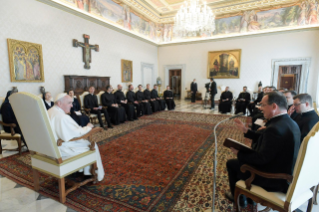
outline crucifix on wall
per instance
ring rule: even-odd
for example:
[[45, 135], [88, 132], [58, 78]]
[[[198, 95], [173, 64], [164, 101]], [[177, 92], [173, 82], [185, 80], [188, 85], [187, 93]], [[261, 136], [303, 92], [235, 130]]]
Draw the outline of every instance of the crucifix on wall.
[[83, 48], [83, 62], [85, 63], [84, 68], [86, 69], [90, 69], [91, 57], [91, 49], [96, 50], [94, 51], [99, 52], [99, 45], [90, 45], [89, 42], [90, 36], [85, 34], [83, 35], [84, 39], [84, 43], [78, 42], [78, 40], [74, 39], [73, 40], [73, 46], [75, 47], [79, 47], [79, 46]]

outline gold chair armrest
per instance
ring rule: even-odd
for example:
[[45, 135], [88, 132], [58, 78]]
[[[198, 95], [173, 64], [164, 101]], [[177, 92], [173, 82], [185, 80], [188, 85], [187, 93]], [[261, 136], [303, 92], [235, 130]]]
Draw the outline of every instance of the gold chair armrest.
[[16, 124], [15, 123], [11, 123], [7, 124], [9, 123], [5, 123], [1, 121], [0, 120], [0, 125], [4, 126], [5, 127], [10, 127], [12, 137], [13, 135], [14, 137], [15, 133], [14, 129], [16, 126]]
[[87, 108], [83, 108], [84, 113], [88, 116], [90, 116], [90, 113], [91, 109]]
[[95, 127], [97, 128], [93, 128], [91, 131], [84, 135], [83, 136], [71, 139], [70, 141], [74, 141], [82, 139], [86, 139], [92, 144], [88, 147], [90, 147], [90, 150], [95, 150], [95, 144], [97, 142], [93, 139], [93, 135], [97, 133], [99, 133], [104, 131], [103, 128], [99, 127]]
[[246, 164], [245, 164], [241, 166], [240, 170], [244, 173], [247, 171], [251, 172], [251, 175], [245, 182], [246, 187], [249, 191], [251, 188], [251, 183], [252, 183], [254, 179], [256, 174], [265, 178], [274, 179], [282, 179], [286, 180], [290, 183], [292, 182], [293, 178], [293, 176], [283, 173], [268, 173], [259, 171], [256, 169]]

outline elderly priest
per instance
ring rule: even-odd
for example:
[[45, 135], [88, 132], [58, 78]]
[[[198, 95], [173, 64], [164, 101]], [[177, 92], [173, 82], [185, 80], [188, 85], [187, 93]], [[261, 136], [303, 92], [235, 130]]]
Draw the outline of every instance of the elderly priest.
[[[58, 146], [62, 156], [74, 156], [80, 154], [89, 150], [90, 142], [84, 139], [74, 141], [70, 141], [74, 138], [80, 137], [84, 135], [90, 131], [94, 126], [90, 123], [84, 127], [79, 126], [68, 114], [72, 106], [73, 99], [69, 95], [62, 93], [57, 96], [55, 100], [55, 105], [50, 109], [48, 111], [52, 128], [58, 138], [64, 141], [61, 146]], [[98, 170], [96, 172], [98, 176], [98, 181], [102, 181], [105, 175], [103, 166], [99, 150], [97, 144], [95, 144], [95, 149], [97, 165]], [[84, 175], [91, 175], [90, 170], [90, 165], [79, 171], [84, 173]]]

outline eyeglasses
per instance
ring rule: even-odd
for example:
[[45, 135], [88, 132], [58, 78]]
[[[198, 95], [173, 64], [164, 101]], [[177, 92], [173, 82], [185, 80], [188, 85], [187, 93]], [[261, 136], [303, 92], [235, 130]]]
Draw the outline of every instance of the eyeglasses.
[[296, 107], [302, 104], [301, 101], [300, 103], [294, 104], [292, 105]]

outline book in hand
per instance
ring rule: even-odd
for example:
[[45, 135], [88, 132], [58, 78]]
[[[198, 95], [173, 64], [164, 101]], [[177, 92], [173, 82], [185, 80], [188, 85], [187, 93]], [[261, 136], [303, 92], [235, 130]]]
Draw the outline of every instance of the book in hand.
[[235, 149], [245, 153], [251, 153], [255, 150], [250, 149], [252, 148], [235, 140], [230, 138], [226, 138], [223, 144], [224, 146], [229, 148], [233, 147]]

